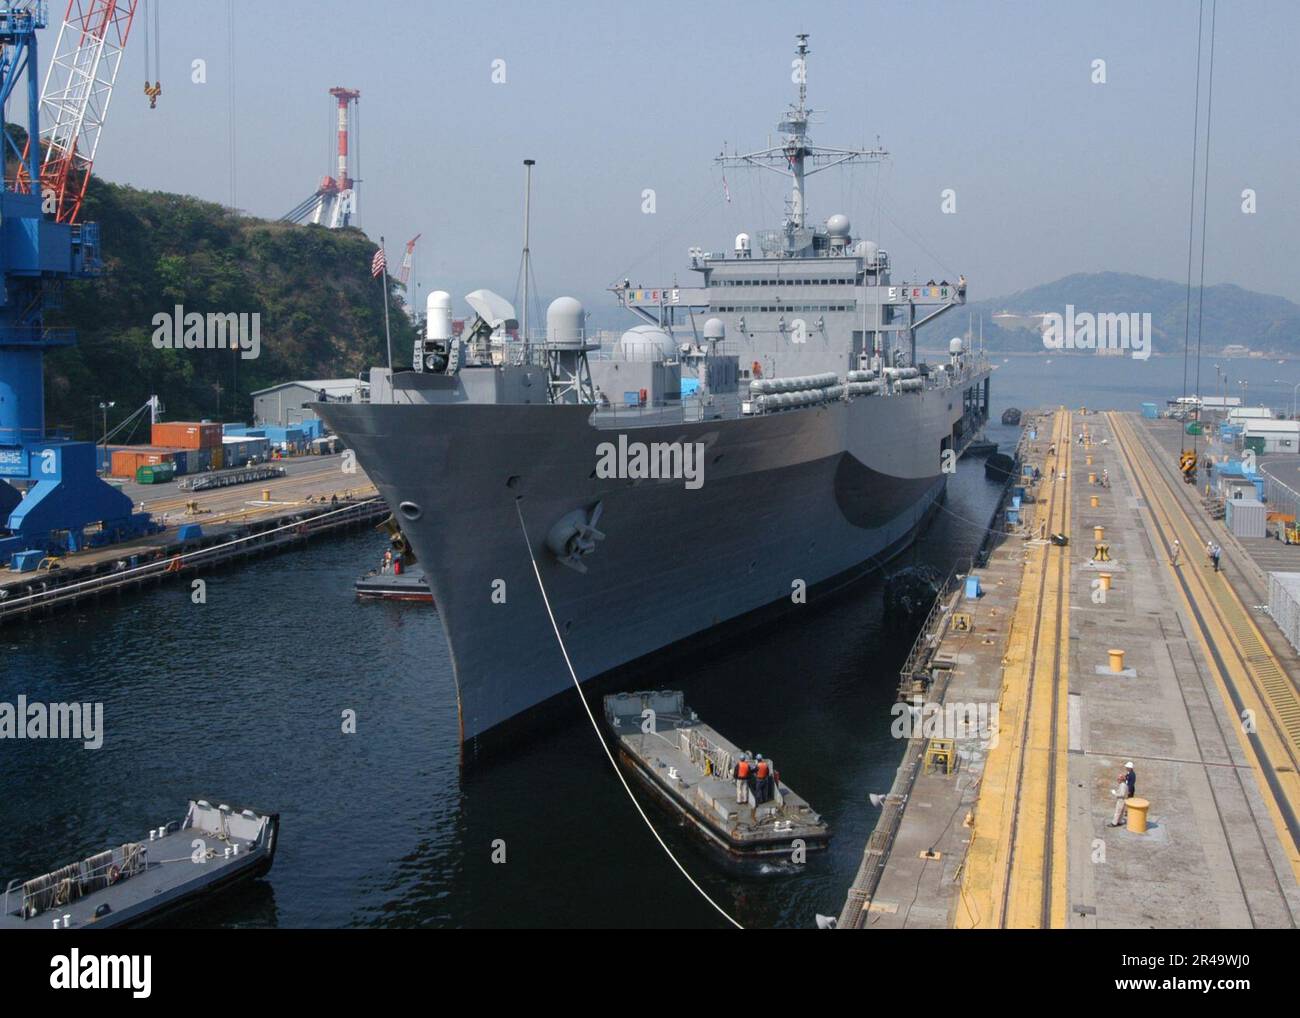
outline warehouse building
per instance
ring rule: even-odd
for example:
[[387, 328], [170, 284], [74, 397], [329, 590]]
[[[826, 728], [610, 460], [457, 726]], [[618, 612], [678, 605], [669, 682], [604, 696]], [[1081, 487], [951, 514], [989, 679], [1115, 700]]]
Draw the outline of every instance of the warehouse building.
[[290, 427], [317, 420], [317, 415], [304, 405], [321, 400], [333, 402], [356, 402], [368, 399], [369, 384], [354, 378], [339, 379], [317, 379], [290, 381], [252, 393], [255, 425], [262, 426]]
[[1272, 453], [1295, 453], [1300, 451], [1300, 421], [1261, 419], [1253, 419], [1245, 421], [1244, 436], [1244, 447], [1261, 454]]

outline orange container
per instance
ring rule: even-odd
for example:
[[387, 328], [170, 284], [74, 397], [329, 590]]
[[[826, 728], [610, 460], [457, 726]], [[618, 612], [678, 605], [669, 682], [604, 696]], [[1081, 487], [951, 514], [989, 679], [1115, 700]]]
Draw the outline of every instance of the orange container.
[[172, 453], [168, 450], [149, 447], [128, 447], [112, 451], [111, 476], [135, 480], [136, 471], [140, 466], [157, 464], [172, 461]]
[[152, 441], [154, 446], [189, 449], [220, 448], [222, 443], [222, 425], [218, 423], [184, 422], [160, 422], [152, 425]]

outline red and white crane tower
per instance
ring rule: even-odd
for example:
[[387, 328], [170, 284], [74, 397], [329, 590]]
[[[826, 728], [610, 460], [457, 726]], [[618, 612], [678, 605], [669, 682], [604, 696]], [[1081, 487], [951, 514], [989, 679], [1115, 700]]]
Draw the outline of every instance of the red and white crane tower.
[[[40, 189], [57, 223], [76, 223], [82, 205], [122, 57], [136, 12], [137, 0], [70, 0], [48, 68], [40, 99], [42, 161]], [[18, 175], [19, 190], [30, 190], [25, 159]]]
[[333, 228], [347, 227], [356, 215], [357, 201], [356, 185], [360, 182], [352, 176], [352, 167], [357, 164], [351, 155], [355, 107], [361, 91], [342, 87], [334, 87], [328, 91], [337, 103], [337, 162], [336, 175], [325, 175], [316, 192], [285, 215], [281, 220], [297, 223], [308, 222]]

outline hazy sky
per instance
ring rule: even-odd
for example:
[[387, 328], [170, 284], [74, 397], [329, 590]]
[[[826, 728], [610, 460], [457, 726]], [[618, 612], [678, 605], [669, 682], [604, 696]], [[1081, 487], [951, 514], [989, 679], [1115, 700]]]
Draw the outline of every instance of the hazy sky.
[[[456, 299], [479, 285], [514, 294], [521, 239], [523, 157], [535, 158], [533, 246], [536, 281], [545, 293], [571, 292], [595, 308], [609, 302], [603, 287], [626, 274], [647, 285], [695, 278], [685, 267], [687, 248], [729, 249], [735, 234], [779, 225], [786, 181], [766, 171], [727, 170], [729, 205], [713, 158], [724, 143], [761, 148], [790, 99], [793, 34], [810, 32], [809, 91], [819, 115], [813, 140], [831, 145], [883, 144], [892, 154], [885, 164], [810, 178], [809, 218], [849, 213], [856, 234], [878, 240], [893, 256], [896, 279], [967, 275], [973, 300], [1001, 295], [1078, 271], [1119, 270], [1181, 280], [1186, 272], [1197, 9], [1195, 0], [1087, 2], [656, 3], [330, 2], [233, 0], [237, 206], [254, 215], [276, 218], [309, 194], [332, 165], [331, 85], [360, 88], [360, 227], [387, 238], [392, 263], [405, 239], [422, 231], [416, 275], [423, 288], [447, 288]], [[1295, 282], [1300, 136], [1296, 120], [1300, 3], [1219, 0], [1215, 54], [1206, 279], [1289, 295]], [[136, 23], [95, 169], [109, 180], [230, 202], [229, 0], [161, 0], [162, 98], [152, 112], [141, 92], [145, 35]], [[1242, 189], [1257, 191], [1258, 213], [1241, 213]], [[207, 61], [207, 84], [190, 83], [195, 58]], [[956, 190], [957, 214], [940, 211], [944, 188]], [[645, 188], [656, 191], [656, 214], [641, 212]], [[1106, 61], [1106, 84], [1091, 82], [1096, 59]], [[505, 60], [506, 83], [491, 81], [497, 59]]]

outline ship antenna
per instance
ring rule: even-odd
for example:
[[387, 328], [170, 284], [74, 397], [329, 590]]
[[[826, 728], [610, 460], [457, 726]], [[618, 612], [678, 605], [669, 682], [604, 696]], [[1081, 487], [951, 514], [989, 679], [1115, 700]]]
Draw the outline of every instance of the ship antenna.
[[525, 159], [523, 163], [526, 173], [524, 220], [524, 234], [521, 265], [523, 299], [521, 327], [523, 341], [524, 363], [528, 363], [529, 347], [528, 322], [529, 300], [529, 285], [531, 272], [530, 257], [530, 221], [531, 177], [532, 167], [536, 164], [534, 159]]
[[806, 231], [805, 178], [817, 172], [847, 163], [876, 162], [888, 155], [884, 148], [852, 149], [814, 146], [808, 142], [807, 129], [813, 110], [807, 106], [807, 58], [810, 52], [807, 33], [798, 33], [796, 43], [793, 78], [798, 87], [797, 101], [788, 108], [777, 127], [786, 137], [777, 145], [748, 153], [719, 156], [716, 161], [723, 166], [753, 165], [767, 169], [792, 178], [784, 226], [784, 255], [799, 256], [811, 245], [811, 239]]

